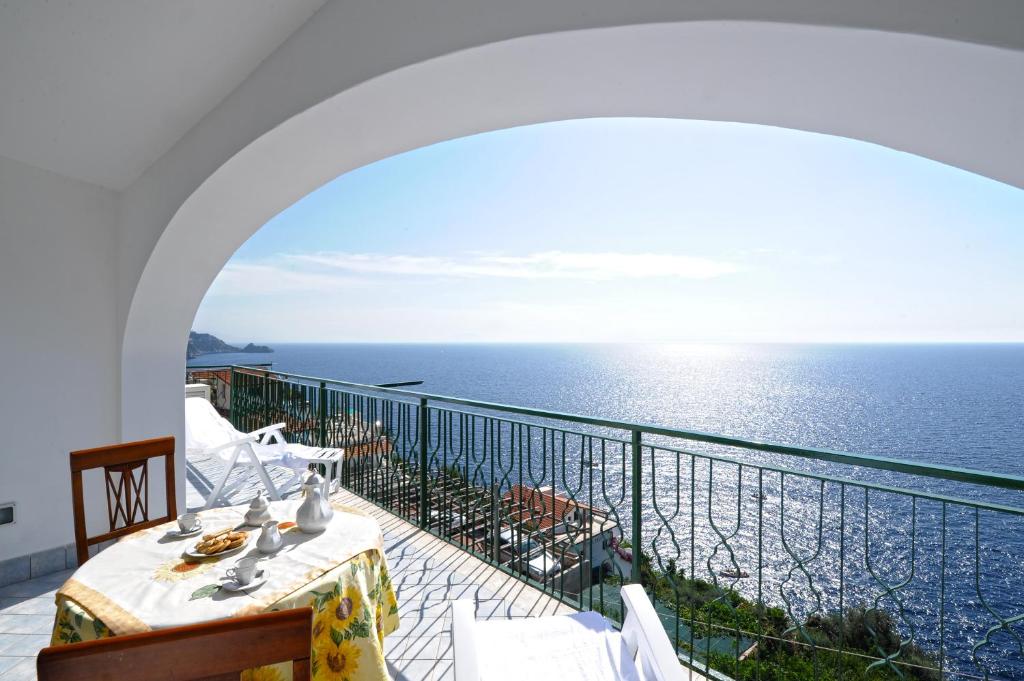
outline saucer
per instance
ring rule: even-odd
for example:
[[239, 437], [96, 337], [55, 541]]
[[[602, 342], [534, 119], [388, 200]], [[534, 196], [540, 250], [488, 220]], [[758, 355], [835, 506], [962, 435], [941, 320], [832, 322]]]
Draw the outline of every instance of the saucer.
[[225, 590], [231, 592], [244, 592], [258, 587], [262, 585], [267, 581], [267, 577], [261, 575], [264, 575], [264, 571], [260, 570], [255, 578], [248, 584], [242, 585], [230, 578], [223, 582], [222, 581], [221, 587]]
[[201, 525], [196, 528], [190, 531], [184, 532], [179, 529], [171, 529], [166, 533], [170, 536], [180, 538], [185, 538], [195, 536], [203, 531], [203, 527]]

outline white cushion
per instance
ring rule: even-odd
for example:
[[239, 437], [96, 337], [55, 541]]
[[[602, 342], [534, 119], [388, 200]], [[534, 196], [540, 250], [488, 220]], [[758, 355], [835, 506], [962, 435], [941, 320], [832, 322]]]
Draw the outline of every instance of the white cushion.
[[186, 452], [191, 453], [198, 453], [245, 437], [246, 435], [235, 429], [230, 423], [219, 414], [210, 402], [200, 397], [193, 397], [185, 399], [186, 437]]
[[305, 469], [310, 462], [320, 460], [316, 455], [321, 450], [315, 447], [294, 443], [278, 443], [266, 445], [253, 444], [253, 448], [262, 462], [298, 469]]
[[547, 679], [562, 681], [641, 681], [637, 669], [620, 634], [612, 628], [602, 616], [594, 612], [583, 612], [571, 615], [479, 621], [475, 625], [476, 650], [480, 671], [480, 681], [541, 681]]

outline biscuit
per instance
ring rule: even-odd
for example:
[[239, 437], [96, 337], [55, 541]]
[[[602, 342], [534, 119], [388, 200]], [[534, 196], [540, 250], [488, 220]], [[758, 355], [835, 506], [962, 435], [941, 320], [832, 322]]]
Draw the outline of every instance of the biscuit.
[[230, 542], [225, 539], [220, 539], [211, 544], [211, 545], [206, 552], [208, 555], [221, 552], [229, 546]]
[[206, 535], [195, 547], [195, 552], [207, 555], [212, 555], [241, 546], [247, 538], [248, 533], [243, 531], [233, 531], [229, 529], [212, 534]]

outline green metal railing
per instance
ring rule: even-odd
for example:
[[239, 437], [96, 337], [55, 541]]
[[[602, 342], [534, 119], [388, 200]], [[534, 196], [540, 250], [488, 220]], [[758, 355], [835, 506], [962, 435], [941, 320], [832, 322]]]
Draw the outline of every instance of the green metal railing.
[[622, 617], [617, 587], [626, 582], [643, 582], [684, 664], [707, 675], [740, 679], [1024, 678], [1024, 510], [1018, 506], [1024, 477], [872, 456], [751, 441], [724, 436], [232, 366], [227, 377], [231, 419], [241, 431], [283, 421], [295, 442], [346, 448], [342, 485], [576, 608], [599, 610], [615, 621]]

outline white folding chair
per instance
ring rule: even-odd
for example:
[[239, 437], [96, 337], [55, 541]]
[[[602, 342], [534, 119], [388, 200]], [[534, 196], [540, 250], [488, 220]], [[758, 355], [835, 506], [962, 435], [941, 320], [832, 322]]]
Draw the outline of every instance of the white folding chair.
[[[284, 423], [273, 424], [248, 433], [242, 433], [218, 413], [211, 403], [200, 397], [186, 398], [186, 452], [192, 455], [215, 455], [224, 461], [224, 469], [202, 508], [209, 509], [219, 500], [229, 504], [228, 495], [247, 482], [252, 473], [256, 473], [273, 501], [281, 498], [267, 471], [266, 466], [279, 466], [291, 469], [294, 475], [280, 489], [287, 489], [297, 482], [311, 464], [324, 465], [327, 469], [325, 477], [327, 486], [332, 489], [337, 483], [336, 478], [345, 449], [319, 448], [287, 442], [283, 435]], [[241, 476], [229, 486], [227, 479], [236, 467], [248, 468], [250, 474]]]
[[566, 681], [705, 681], [705, 677], [682, 667], [663, 626], [641, 586], [635, 584], [623, 587], [621, 593], [627, 612], [621, 632], [615, 630], [600, 614], [591, 611], [568, 615], [475, 621], [473, 600], [459, 600], [452, 604], [455, 681], [510, 681], [528, 679], [556, 679]]

